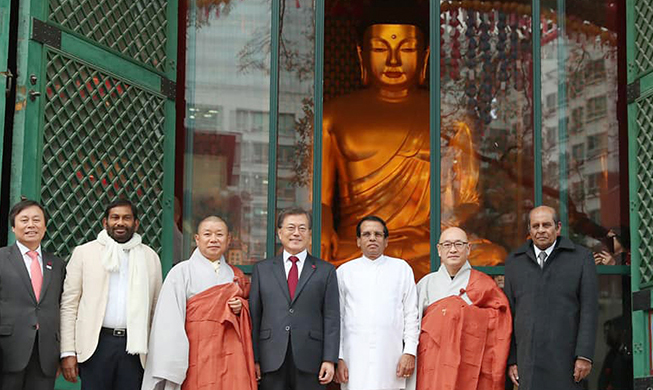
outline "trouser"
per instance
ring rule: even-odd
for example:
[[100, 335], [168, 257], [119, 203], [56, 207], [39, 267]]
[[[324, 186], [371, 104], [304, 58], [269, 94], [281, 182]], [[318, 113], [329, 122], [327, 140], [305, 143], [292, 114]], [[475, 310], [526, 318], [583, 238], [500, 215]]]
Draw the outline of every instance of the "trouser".
[[324, 385], [319, 384], [318, 373], [309, 373], [299, 370], [296, 366], [293, 357], [291, 342], [289, 338], [286, 356], [283, 363], [279, 369], [275, 371], [266, 373], [262, 373], [262, 377], [259, 386], [259, 390], [321, 390], [326, 389]]
[[120, 336], [114, 336], [109, 329], [102, 328], [100, 334], [97, 348], [91, 357], [84, 362], [79, 364], [79, 369], [82, 387], [82, 390], [140, 390], [143, 377], [143, 369], [141, 364], [139, 355], [131, 355], [126, 352], [126, 334], [124, 333]]
[[55, 376], [46, 376], [41, 368], [40, 361], [38, 343], [38, 332], [33, 346], [30, 359], [25, 369], [18, 372], [2, 372], [0, 382], [2, 385], [2, 390], [54, 390]]

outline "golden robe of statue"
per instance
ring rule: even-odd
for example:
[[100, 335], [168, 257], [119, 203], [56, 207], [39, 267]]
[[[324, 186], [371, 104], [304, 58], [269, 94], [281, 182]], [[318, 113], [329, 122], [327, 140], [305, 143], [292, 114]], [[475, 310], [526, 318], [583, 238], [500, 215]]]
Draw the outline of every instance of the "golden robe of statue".
[[[377, 215], [386, 221], [390, 234], [390, 241], [385, 254], [409, 260], [418, 278], [430, 271], [430, 180], [429, 93], [418, 86], [425, 80], [429, 51], [422, 34], [417, 26], [402, 24], [375, 24], [366, 29], [363, 47], [358, 49], [363, 84], [368, 88], [332, 100], [325, 106], [323, 123], [322, 258], [337, 264], [359, 256], [356, 240], [356, 223], [366, 215]], [[475, 155], [470, 128], [463, 122], [458, 122], [452, 129], [442, 129], [443, 146], [441, 178], [442, 226], [457, 226], [478, 209], [478, 160]], [[473, 238], [472, 265], [493, 265], [503, 262], [506, 251], [484, 239]]]

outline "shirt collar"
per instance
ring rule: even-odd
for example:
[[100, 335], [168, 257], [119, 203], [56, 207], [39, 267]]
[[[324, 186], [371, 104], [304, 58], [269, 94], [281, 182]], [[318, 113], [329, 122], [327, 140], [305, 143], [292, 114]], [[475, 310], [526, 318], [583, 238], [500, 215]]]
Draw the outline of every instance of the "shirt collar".
[[439, 272], [446, 276], [446, 278], [450, 279], [452, 281], [461, 277], [466, 272], [470, 272], [472, 268], [469, 262], [470, 261], [466, 261], [453, 278], [452, 278], [445, 266], [442, 262], [437, 272]]
[[[27, 254], [27, 252], [31, 251], [31, 250], [18, 241], [16, 241], [16, 244], [20, 252], [23, 256]], [[38, 254], [39, 258], [42, 258], [41, 246], [39, 245], [36, 250], [37, 254]]]
[[382, 254], [381, 256], [374, 260], [368, 258], [364, 255], [360, 258], [364, 259], [365, 262], [369, 264], [379, 264], [385, 259], [385, 255]]
[[[307, 250], [303, 250], [303, 251], [295, 255], [299, 260], [298, 263], [303, 264], [307, 256]], [[285, 250], [283, 252], [283, 256], [284, 262], [289, 261], [289, 257], [294, 255], [292, 255]]]
[[[557, 238], [556, 241], [550, 246], [543, 251], [546, 253], [546, 258], [550, 257], [551, 254], [557, 242]], [[535, 257], [537, 259], [539, 255], [540, 252], [542, 252], [542, 250], [538, 248], [534, 243], [533, 245]]]

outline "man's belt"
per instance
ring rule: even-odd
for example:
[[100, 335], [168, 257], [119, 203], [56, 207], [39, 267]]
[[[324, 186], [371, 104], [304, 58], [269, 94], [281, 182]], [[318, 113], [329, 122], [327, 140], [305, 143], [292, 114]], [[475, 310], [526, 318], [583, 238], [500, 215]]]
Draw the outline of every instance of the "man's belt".
[[110, 335], [116, 337], [126, 337], [127, 332], [125, 328], [110, 328], [102, 327], [101, 329], [101, 333]]

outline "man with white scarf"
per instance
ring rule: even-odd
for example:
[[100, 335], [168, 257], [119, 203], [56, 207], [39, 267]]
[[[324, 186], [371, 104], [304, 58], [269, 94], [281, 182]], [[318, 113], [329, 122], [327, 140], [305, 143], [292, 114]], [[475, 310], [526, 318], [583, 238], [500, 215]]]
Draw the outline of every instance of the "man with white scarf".
[[411, 390], [445, 389], [468, 390], [504, 390], [506, 364], [509, 351], [512, 322], [507, 298], [492, 278], [477, 270], [473, 270], [468, 260], [471, 250], [466, 233], [461, 228], [451, 227], [442, 232], [438, 246], [438, 253], [442, 263], [438, 270], [422, 278], [417, 286], [418, 296], [418, 309], [421, 327], [417, 357], [416, 375], [410, 378], [407, 388]]
[[341, 332], [340, 351], [336, 377], [343, 390], [384, 390], [405, 389], [407, 379], [412, 375], [415, 365], [418, 331], [417, 297], [413, 271], [406, 261], [384, 255], [384, 251], [388, 245], [389, 232], [384, 220], [376, 216], [366, 216], [357, 225], [357, 244], [363, 255], [340, 266], [337, 271], [340, 301], [341, 323]]
[[66, 380], [76, 382], [79, 373], [84, 390], [139, 389], [143, 376], [143, 368], [148, 350], [148, 340], [150, 323], [162, 282], [161, 264], [158, 255], [149, 247], [142, 243], [140, 235], [136, 233], [139, 223], [136, 206], [122, 198], [106, 207], [103, 223], [104, 230], [99, 233], [96, 240], [76, 247], [68, 264], [61, 304], [61, 344], [62, 370]]

